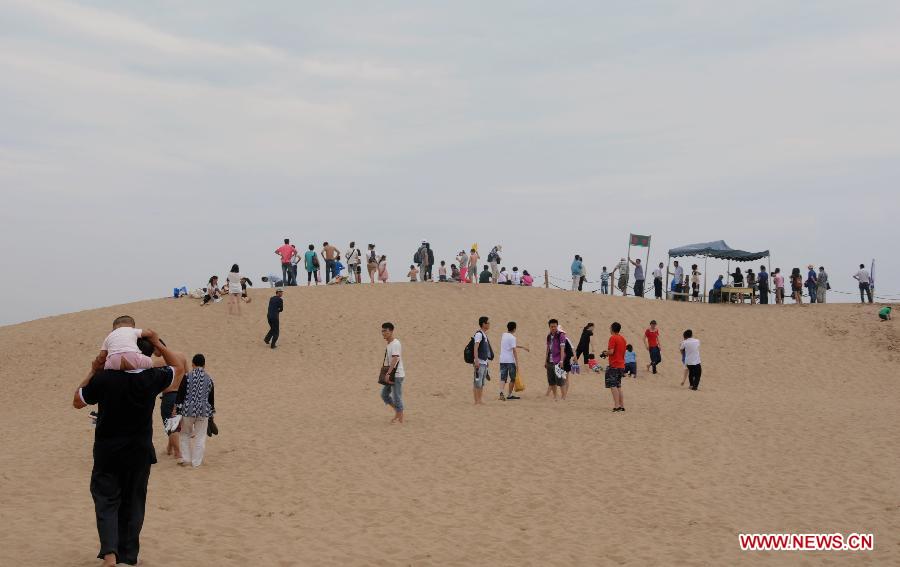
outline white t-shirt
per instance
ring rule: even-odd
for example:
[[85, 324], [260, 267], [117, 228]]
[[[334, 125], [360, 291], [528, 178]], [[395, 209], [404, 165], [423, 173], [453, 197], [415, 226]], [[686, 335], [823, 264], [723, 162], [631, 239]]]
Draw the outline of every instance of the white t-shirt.
[[346, 256], [348, 265], [355, 265], [360, 263], [360, 251], [355, 248], [347, 252]]
[[662, 273], [661, 269], [657, 268], [653, 270], [652, 274], [655, 280], [656, 279], [662, 279]]
[[503, 284], [505, 284], [508, 280], [508, 276], [507, 272], [503, 271], [502, 273], [501, 271], [498, 277], [498, 283]]
[[517, 341], [516, 336], [508, 332], [502, 333], [501, 343], [500, 363], [516, 363], [514, 351], [517, 345]]
[[864, 269], [862, 269], [857, 272], [856, 277], [860, 283], [870, 283], [870, 277], [868, 271]]
[[683, 277], [683, 267], [681, 266], [677, 266], [674, 271], [674, 275], [675, 279], [680, 281]]
[[517, 271], [513, 271], [511, 274], [510, 278], [513, 285], [520, 285], [521, 281], [521, 274]]
[[401, 343], [396, 338], [387, 345], [387, 350], [384, 363], [385, 366], [390, 366], [392, 357], [397, 355], [398, 359], [398, 364], [397, 362], [395, 377], [401, 378], [405, 378], [405, 374], [401, 354]]
[[142, 330], [131, 327], [119, 327], [111, 332], [102, 343], [101, 350], [107, 351], [108, 355], [118, 354], [132, 352], [141, 353], [137, 346], [137, 339], [141, 337]]
[[680, 349], [684, 349], [685, 355], [685, 365], [697, 365], [701, 364], [700, 353], [700, 341], [695, 338], [690, 338], [682, 341]]

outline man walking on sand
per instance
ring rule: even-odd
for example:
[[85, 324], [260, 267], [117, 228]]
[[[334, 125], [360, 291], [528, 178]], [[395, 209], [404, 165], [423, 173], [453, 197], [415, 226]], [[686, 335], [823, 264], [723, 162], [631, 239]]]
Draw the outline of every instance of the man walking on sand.
[[479, 330], [473, 335], [474, 347], [474, 356], [473, 361], [474, 373], [473, 396], [475, 405], [483, 405], [483, 390], [485, 382], [490, 380], [489, 371], [489, 361], [494, 359], [494, 354], [486, 334], [490, 327], [489, 317], [483, 316], [479, 318]]
[[[693, 338], [692, 329], [687, 329], [683, 334], [684, 339], [681, 345], [680, 349], [684, 357], [684, 362], [686, 366], [691, 391], [692, 390], [697, 390], [699, 386], [702, 371], [700, 355], [700, 340]], [[684, 378], [681, 385], [684, 386]]]
[[550, 319], [548, 322], [549, 332], [546, 343], [545, 364], [547, 375], [548, 385], [555, 401], [557, 398], [557, 388], [559, 388], [562, 400], [566, 399], [568, 390], [567, 371], [566, 351], [565, 346], [568, 340], [567, 336], [559, 327], [558, 319]]
[[[499, 400], [516, 400], [520, 397], [514, 395], [514, 390], [518, 366], [518, 349], [522, 349], [530, 352], [527, 347], [517, 345], [517, 339], [515, 335], [517, 324], [511, 321], [507, 323], [507, 332], [502, 334], [501, 341], [500, 368], [500, 383]], [[508, 392], [504, 396], [504, 385], [508, 383]]]
[[645, 330], [644, 339], [645, 347], [648, 349], [650, 362], [647, 366], [648, 371], [652, 370], [652, 374], [657, 374], [657, 367], [661, 362], [661, 350], [659, 340], [659, 333], [656, 320], [651, 320], [649, 327]]
[[73, 397], [73, 407], [79, 409], [98, 403], [90, 487], [101, 548], [97, 557], [103, 560], [102, 567], [112, 567], [118, 564], [137, 565], [140, 548], [140, 535], [144, 521], [148, 483], [152, 465], [157, 462], [153, 441], [153, 414], [157, 395], [166, 390], [179, 387], [187, 364], [184, 355], [169, 350], [154, 332], [146, 339], [139, 339], [139, 349], [160, 353], [168, 366], [135, 371], [104, 370], [105, 356], [101, 355], [93, 361], [90, 373], [79, 385]]
[[340, 251], [335, 247], [327, 242], [323, 242], [323, 247], [321, 254], [326, 263], [325, 274], [326, 284], [330, 282], [331, 278], [336, 275], [335, 271], [336, 263], [340, 256]]
[[280, 332], [280, 314], [283, 310], [283, 301], [282, 297], [283, 293], [283, 288], [276, 288], [275, 295], [270, 298], [268, 306], [267, 319], [269, 326], [269, 330], [264, 339], [265, 344], [270, 344], [270, 349], [275, 349]]
[[605, 375], [605, 385], [610, 391], [612, 395], [614, 406], [612, 412], [625, 412], [623, 394], [621, 388], [621, 381], [624, 374], [625, 364], [625, 355], [627, 344], [626, 339], [620, 335], [621, 327], [620, 323], [614, 322], [610, 327], [611, 335], [608, 342], [608, 347], [605, 353], [608, 358], [609, 362]]
[[382, 367], [387, 367], [386, 376], [389, 383], [382, 386], [381, 397], [385, 404], [393, 408], [396, 414], [390, 423], [404, 423], [404, 406], [402, 398], [402, 388], [405, 378], [405, 373], [401, 356], [401, 342], [394, 337], [394, 325], [390, 322], [382, 323], [382, 336], [387, 344]]

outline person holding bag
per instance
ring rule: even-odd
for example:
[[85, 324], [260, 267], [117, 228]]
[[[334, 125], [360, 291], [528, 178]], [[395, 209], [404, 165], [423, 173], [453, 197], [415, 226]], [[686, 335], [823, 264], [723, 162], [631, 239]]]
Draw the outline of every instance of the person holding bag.
[[401, 342], [394, 338], [394, 325], [390, 322], [384, 322], [382, 326], [382, 335], [387, 344], [381, 370], [379, 376], [378, 383], [382, 385], [381, 397], [385, 404], [392, 407], [396, 411], [391, 423], [404, 423], [404, 407], [402, 399], [402, 386], [405, 379], [405, 374], [401, 358]]

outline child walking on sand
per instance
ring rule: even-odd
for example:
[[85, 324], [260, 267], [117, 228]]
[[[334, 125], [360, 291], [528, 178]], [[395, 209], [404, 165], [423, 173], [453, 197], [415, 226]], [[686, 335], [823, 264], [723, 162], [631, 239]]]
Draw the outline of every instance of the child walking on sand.
[[104, 340], [101, 347], [101, 355], [105, 356], [106, 360], [104, 368], [110, 370], [127, 370], [148, 369], [153, 367], [153, 362], [151, 358], [141, 353], [137, 345], [137, 339], [150, 337], [153, 331], [136, 329], [134, 318], [126, 315], [115, 318], [113, 325], [113, 329]]

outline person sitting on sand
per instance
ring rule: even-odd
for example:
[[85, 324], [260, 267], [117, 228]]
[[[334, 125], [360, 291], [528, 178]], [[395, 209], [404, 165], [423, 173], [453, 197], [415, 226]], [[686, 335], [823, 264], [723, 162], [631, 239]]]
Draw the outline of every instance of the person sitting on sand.
[[461, 278], [461, 273], [459, 269], [456, 264], [451, 264], [451, 270], [450, 281], [455, 282], [459, 282]]
[[636, 371], [637, 367], [636, 360], [636, 354], [631, 344], [626, 344], [625, 361], [625, 376], [630, 375], [634, 378], [636, 378]]
[[407, 276], [410, 282], [417, 282], [418, 278], [419, 270], [415, 264], [411, 265]]
[[534, 280], [527, 270], [524, 270], [523, 272], [521, 285], [524, 286], [529, 287], [533, 286], [533, 282]]
[[206, 289], [206, 293], [203, 298], [201, 306], [204, 306], [211, 302], [218, 302], [221, 300], [219, 296], [220, 292], [218, 285], [218, 276], [214, 275], [208, 280], [208, 285]]
[[892, 320], [892, 306], [884, 306], [879, 310], [878, 314], [880, 321], [887, 321]]
[[135, 329], [135, 321], [131, 316], [123, 315], [115, 319], [113, 323], [113, 329], [103, 341], [99, 355], [105, 358], [104, 370], [127, 370], [148, 369], [153, 367], [153, 362], [151, 358], [142, 354], [138, 347], [137, 342], [138, 338], [146, 338], [152, 335], [152, 330]]
[[447, 282], [447, 271], [446, 262], [443, 260], [441, 260], [438, 271], [439, 275], [439, 282]]
[[246, 303], [250, 303], [251, 299], [248, 294], [247, 287], [252, 287], [253, 285], [252, 281], [246, 277], [242, 277], [240, 282], [241, 288], [241, 299]]
[[484, 284], [490, 284], [492, 281], [492, 273], [490, 269], [489, 265], [484, 265], [482, 272], [479, 275], [478, 282]]

